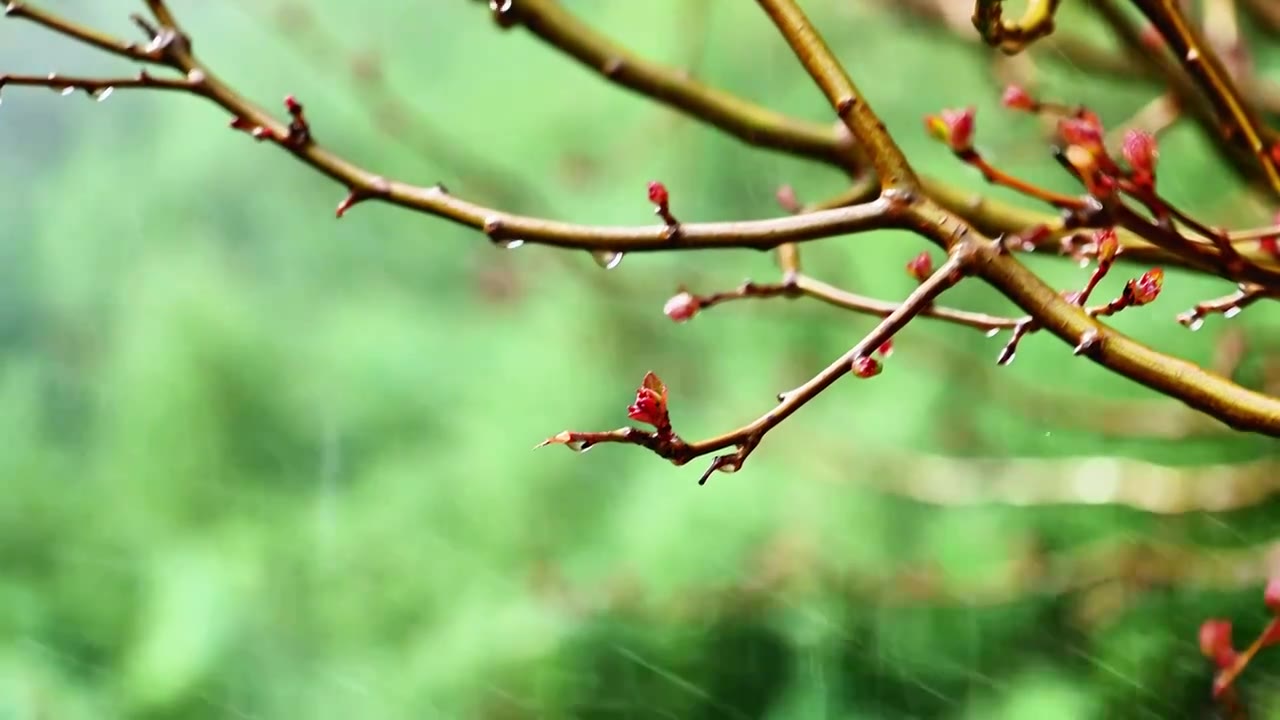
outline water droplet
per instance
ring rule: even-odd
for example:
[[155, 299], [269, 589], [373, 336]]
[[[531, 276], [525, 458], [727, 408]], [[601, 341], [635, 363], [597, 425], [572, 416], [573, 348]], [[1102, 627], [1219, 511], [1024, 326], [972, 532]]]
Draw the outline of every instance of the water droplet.
[[1078, 262], [1080, 268], [1087, 268], [1090, 264], [1090, 259], [1087, 257], [1081, 257]]
[[591, 255], [596, 264], [607, 271], [615, 268], [619, 265], [623, 258], [623, 253], [617, 251], [607, 250], [593, 250]]
[[115, 87], [109, 86], [108, 87], [92, 92], [92, 97], [98, 102], [102, 102], [112, 95]]
[[989, 338], [993, 338], [997, 336], [1000, 332], [1000, 328], [992, 328], [985, 333], [985, 337]]
[[60, 94], [65, 97], [71, 95], [75, 91], [75, 87], [68, 86], [61, 89]]
[[1224, 318], [1230, 319], [1240, 314], [1242, 310], [1239, 306], [1232, 306], [1224, 311], [1223, 314]]
[[1204, 317], [1196, 317], [1187, 324], [1188, 329], [1193, 332], [1197, 331], [1203, 327], [1204, 323]]
[[505, 249], [515, 249], [520, 247], [525, 244], [525, 240], [521, 239], [511, 239], [500, 242]]

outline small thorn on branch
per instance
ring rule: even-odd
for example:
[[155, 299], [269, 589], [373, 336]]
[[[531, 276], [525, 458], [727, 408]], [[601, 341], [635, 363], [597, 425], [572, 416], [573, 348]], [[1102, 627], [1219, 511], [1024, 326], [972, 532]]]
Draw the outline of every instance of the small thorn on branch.
[[705, 485], [713, 473], [718, 472], [729, 474], [737, 472], [741, 467], [744, 457], [743, 449], [738, 450], [740, 451], [730, 454], [716, 456], [710, 464], [706, 471], [702, 474], [698, 482], [699, 485]]
[[255, 123], [244, 117], [236, 116], [228, 124], [231, 129], [249, 133], [256, 141], [273, 140], [278, 140], [276, 133], [269, 127]]
[[1274, 296], [1264, 288], [1258, 285], [1240, 284], [1236, 292], [1219, 298], [1200, 303], [1191, 309], [1177, 316], [1177, 321], [1192, 331], [1197, 331], [1202, 327], [1206, 317], [1213, 314], [1220, 314], [1227, 319], [1233, 318], [1246, 308], [1264, 297]]
[[997, 356], [997, 364], [1001, 366], [1006, 366], [1012, 363], [1016, 356], [1019, 343], [1026, 335], [1035, 330], [1038, 326], [1031, 319], [1026, 319], [1021, 322], [1014, 328], [1012, 336]]
[[1100, 347], [1102, 340], [1097, 330], [1091, 329], [1083, 336], [1081, 340], [1073, 349], [1073, 355], [1078, 356], [1092, 354]]
[[348, 211], [357, 204], [370, 198], [371, 196], [368, 192], [356, 189], [352, 189], [342, 201], [336, 206], [335, 216], [339, 219], [343, 218]]

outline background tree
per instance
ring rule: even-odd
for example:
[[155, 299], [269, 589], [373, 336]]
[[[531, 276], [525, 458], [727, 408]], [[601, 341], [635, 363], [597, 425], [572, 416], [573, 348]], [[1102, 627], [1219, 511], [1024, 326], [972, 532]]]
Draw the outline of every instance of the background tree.
[[[756, 713], [1004, 710], [1017, 715], [1023, 701], [1080, 712], [1180, 712], [1166, 687], [1206, 704], [1214, 665], [1196, 653], [1195, 629], [1206, 614], [1234, 610], [1198, 595], [1138, 615], [1132, 605], [1168, 600], [1167, 588], [1242, 586], [1241, 614], [1271, 572], [1270, 547], [1251, 540], [1246, 519], [1204, 529], [1193, 522], [1200, 512], [1257, 507], [1271, 492], [1280, 403], [1267, 392], [1270, 350], [1264, 328], [1278, 268], [1271, 220], [1279, 179], [1265, 70], [1270, 61], [1235, 3], [1031, 3], [1020, 21], [981, 1], [966, 25], [950, 3], [911, 2], [905, 29], [872, 43], [895, 19], [815, 2], [812, 20], [790, 0], [728, 11], [670, 4], [642, 12], [595, 9], [596, 22], [626, 27], [630, 12], [675, 30], [666, 52], [697, 50], [701, 73], [655, 64], [550, 0], [516, 0], [489, 8], [498, 25], [545, 42], [639, 96], [565, 108], [548, 100], [582, 79], [524, 55], [489, 55], [507, 41], [486, 38], [474, 8], [431, 9], [428, 21], [451, 34], [419, 61], [439, 96], [420, 116], [385, 65], [383, 55], [346, 51], [333, 31], [353, 9], [246, 6], [248, 25], [296, 64], [239, 58], [251, 77], [235, 91], [198, 27], [225, 27], [228, 10], [195, 9], [181, 24], [161, 1], [134, 20], [145, 36], [138, 43], [18, 2], [6, 14], [148, 67], [140, 74], [46, 72], [3, 76], [12, 85], [104, 100], [137, 88], [196, 95], [222, 107], [230, 126], [274, 146], [346, 188], [336, 208], [356, 229], [318, 231], [294, 209], [322, 190], [321, 178], [281, 167], [266, 172], [240, 135], [209, 141], [168, 99], [147, 107], [161, 130], [129, 149], [114, 141], [132, 129], [76, 130], [96, 172], [45, 178], [14, 208], [15, 227], [39, 227], [48, 245], [14, 243], [15, 548], [89, 548], [101, 560], [94, 524], [66, 535], [80, 513], [123, 508], [98, 524], [106, 538], [132, 528], [121, 555], [129, 570], [107, 578], [136, 587], [142, 547], [159, 557], [148, 605], [123, 596], [74, 626], [86, 629], [67, 646], [48, 634], [86, 609], [47, 572], [82, 576], [63, 559], [31, 562], [33, 577], [14, 583], [17, 608], [26, 597], [68, 601], [43, 603], [16, 624], [18, 687], [53, 687], [63, 712], [280, 712], [316, 675], [271, 669], [239, 676], [231, 648], [261, 652], [249, 620], [262, 614], [190, 605], [210, 598], [296, 610], [308, 582], [255, 577], [273, 563], [258, 512], [280, 508], [327, 543], [319, 558], [275, 561], [309, 573], [322, 595], [341, 577], [370, 572], [419, 606], [432, 598], [443, 604], [407, 615], [386, 604], [365, 622], [427, 624], [410, 642], [436, 647], [448, 636], [489, 653], [443, 652], [448, 669], [424, 659], [378, 708], [339, 690], [321, 690], [311, 698], [324, 713]], [[640, 444], [679, 465], [706, 455], [713, 470], [733, 471], [795, 422], [787, 419], [844, 377], [876, 379], [858, 386], [857, 406], [808, 410], [793, 447], [758, 476], [809, 479], [843, 470], [854, 457], [876, 489], [838, 493], [733, 483], [708, 511], [704, 499], [630, 496], [609, 526], [593, 528], [600, 505], [624, 492], [580, 485], [566, 514], [564, 495], [521, 480], [498, 457], [510, 459], [525, 427], [571, 410], [606, 419], [622, 407], [599, 391], [613, 371], [647, 375], [628, 414], [654, 430], [566, 431], [547, 441], [581, 449], [606, 441]], [[542, 244], [589, 252], [606, 269], [642, 265], [659, 278], [679, 277], [663, 310], [694, 328], [723, 323], [702, 339], [657, 327], [634, 305], [647, 292], [556, 255], [535, 255], [527, 272], [490, 247], [463, 251], [435, 223], [425, 249], [397, 240], [422, 229], [378, 212], [374, 200], [447, 218], [483, 233], [500, 250]], [[440, 553], [421, 546], [390, 563], [374, 547], [404, 542], [420, 515], [381, 516], [431, 507], [439, 522], [427, 534], [443, 547], [508, 548], [481, 554], [507, 585], [513, 568], [533, 563], [533, 582], [515, 607], [479, 582], [463, 603], [444, 579], [487, 563], [437, 569], [406, 587], [406, 565]], [[342, 595], [300, 615], [299, 641], [320, 643], [342, 679], [379, 667], [333, 645], [341, 633], [366, 650], [372, 638], [411, 658], [415, 647], [328, 614], [363, 607]], [[1039, 522], [993, 507], [981, 511], [934, 511], [918, 503], [1114, 503], [1144, 511], [1078, 527], [1064, 510]], [[393, 142], [422, 152], [448, 186], [401, 183], [344, 159]], [[807, 297], [881, 319], [850, 346], [846, 323], [790, 320], [818, 309], [714, 308], [731, 300]], [[1162, 463], [1235, 461], [1218, 482], [1205, 470], [1107, 460], [1033, 465], [933, 460], [925, 451], [952, 455], [1123, 455]], [[781, 273], [735, 285], [722, 259], [693, 276], [690, 252], [731, 248], [774, 250]], [[726, 160], [749, 151], [687, 124], [636, 116], [642, 97], [747, 142], [799, 160]], [[17, 176], [42, 163], [29, 148], [57, 130], [40, 110], [17, 118]], [[123, 686], [63, 678], [67, 662], [128, 669]], [[1193, 329], [1239, 315], [1247, 331], [1193, 343], [1172, 318]], [[739, 424], [779, 387], [790, 387], [755, 421], [696, 442], [687, 427]], [[718, 71], [755, 91], [771, 86], [768, 108], [713, 88]], [[710, 548], [688, 555], [693, 513], [716, 512]], [[292, 90], [278, 115], [251, 103], [255, 83]], [[316, 234], [388, 241], [314, 255]], [[290, 237], [262, 246], [250, 218], [256, 206]], [[515, 613], [508, 634], [478, 642], [496, 612]], [[1001, 338], [993, 369], [973, 356], [984, 335]], [[96, 240], [132, 227], [137, 254]], [[570, 372], [563, 349], [589, 341], [592, 351]], [[1131, 380], [1173, 399], [1091, 398], [1138, 392]], [[590, 471], [542, 460], [548, 480]], [[609, 129], [592, 150], [579, 149], [582, 127]], [[721, 47], [714, 25], [728, 22], [743, 42]], [[1043, 668], [1030, 676], [1006, 661], [1020, 652]], [[53, 650], [47, 663], [32, 665], [26, 643]], [[920, 644], [898, 657], [894, 627]], [[1230, 663], [1219, 639], [1204, 651], [1222, 667]], [[753, 658], [754, 669], [721, 668], [724, 658]], [[907, 616], [880, 622], [883, 609], [907, 603]], [[938, 45], [936, 34], [996, 47]], [[449, 481], [423, 491], [422, 467]], [[461, 150], [461, 126], [486, 152]], [[508, 531], [485, 534], [470, 523], [502, 522]], [[1116, 678], [1101, 679], [1075, 662], [1089, 660]], [[657, 217], [634, 224], [646, 195]], [[688, 611], [716, 620], [689, 632]], [[227, 538], [243, 538], [244, 557], [227, 554]], [[828, 46], [851, 58], [852, 81]], [[1186, 664], [1153, 667], [1148, 652]], [[139, 638], [120, 619], [138, 611]], [[475, 310], [459, 310], [457, 292], [472, 296]], [[981, 76], [993, 56], [999, 84]], [[65, 488], [65, 477], [87, 477], [86, 487]]]

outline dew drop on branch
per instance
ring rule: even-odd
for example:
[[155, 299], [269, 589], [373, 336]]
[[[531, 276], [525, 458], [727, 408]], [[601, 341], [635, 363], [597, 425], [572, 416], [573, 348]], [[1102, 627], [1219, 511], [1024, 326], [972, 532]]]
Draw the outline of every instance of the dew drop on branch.
[[606, 250], [592, 250], [590, 254], [597, 265], [606, 270], [611, 270], [617, 267], [622, 261], [624, 254], [618, 251]]
[[1193, 319], [1187, 324], [1188, 329], [1193, 332], [1200, 330], [1204, 324], [1204, 317], [1198, 316]]
[[989, 338], [993, 338], [997, 336], [1000, 332], [1000, 328], [993, 328], [985, 332], [985, 337]]
[[1224, 318], [1230, 319], [1240, 314], [1242, 310], [1239, 306], [1232, 306], [1224, 311], [1223, 314]]
[[68, 86], [61, 89], [60, 94], [65, 97], [71, 95], [75, 91], [75, 87]]
[[518, 239], [510, 239], [499, 242], [501, 246], [506, 249], [515, 249], [525, 245], [525, 240], [516, 238]]
[[113, 94], [114, 90], [114, 86], [107, 86], [107, 87], [91, 92], [91, 96], [95, 101], [100, 102], [105, 100]]

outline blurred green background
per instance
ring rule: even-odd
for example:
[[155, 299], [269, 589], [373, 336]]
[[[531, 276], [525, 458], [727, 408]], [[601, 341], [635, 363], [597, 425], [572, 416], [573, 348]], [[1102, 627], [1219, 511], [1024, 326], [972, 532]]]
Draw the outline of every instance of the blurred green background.
[[[635, 448], [603, 446], [584, 456], [530, 446], [559, 430], [618, 427], [642, 374], [653, 369], [669, 384], [676, 430], [695, 439], [741, 425], [846, 350], [873, 322], [800, 300], [733, 303], [677, 326], [660, 309], [681, 284], [701, 293], [777, 277], [771, 255], [747, 252], [631, 256], [606, 273], [586, 253], [494, 248], [478, 233], [373, 203], [333, 220], [341, 188], [227, 126], [225, 114], [197, 99], [117, 91], [105, 102], [9, 87], [0, 121], [0, 718], [981, 718], [1210, 717], [1211, 668], [1197, 651], [1196, 628], [1210, 614], [1234, 618], [1241, 645], [1266, 622], [1260, 585], [1274, 563], [1276, 443], [1259, 437], [1198, 431], [1187, 437], [1126, 435], [1124, 412], [1177, 429], [1191, 414], [1076, 357], [1051, 336], [1031, 336], [1010, 368], [992, 362], [1003, 340], [922, 320], [904, 331], [878, 379], [839, 384], [769, 435], [742, 471], [696, 486], [700, 463], [677, 469]], [[287, 92], [303, 100], [319, 141], [377, 171], [518, 211], [589, 223], [650, 223], [644, 183], [661, 178], [682, 220], [773, 217], [780, 183], [815, 201], [844, 187], [836, 172], [747, 147], [600, 81], [520, 29], [499, 32], [481, 2], [173, 0], [205, 61], [235, 86], [272, 109]], [[853, 0], [804, 3], [911, 157], [926, 172], [980, 189], [981, 181], [923, 134], [920, 116], [947, 106], [977, 105], [979, 145], [1008, 170], [1071, 191], [1029, 119], [1000, 111], [990, 54]], [[578, 0], [565, 4], [637, 51], [778, 109], [821, 121], [830, 117], [821, 98], [753, 2]], [[1241, 380], [1260, 383], [1280, 315], [1264, 306], [1189, 334], [1172, 316], [1231, 287], [1171, 272], [1159, 301], [1115, 321], [1139, 340], [1208, 363], [1226, 326], [1247, 329], [1251, 342]], [[1239, 227], [1265, 222], [1271, 209], [1248, 202], [1190, 123], [1162, 137], [1161, 183], [1168, 196], [1214, 223]], [[903, 233], [884, 232], [806, 246], [805, 267], [822, 279], [890, 300], [911, 290], [903, 264], [926, 245]], [[0, 22], [0, 69], [16, 72], [120, 73], [131, 69], [25, 23]], [[1154, 96], [1153, 88], [1091, 75], [1050, 57], [1036, 74], [1044, 94], [1088, 103], [1117, 125]], [[42, 5], [125, 36], [140, 2], [49, 0]], [[1263, 657], [1241, 682], [1259, 716], [1280, 713], [1280, 665]], [[1177, 489], [1206, 499], [1165, 514], [1108, 502], [1123, 494], [1148, 507]], [[1001, 313], [1009, 308], [984, 287], [960, 286], [948, 303]], [[1032, 259], [1058, 287], [1078, 287], [1088, 273], [1066, 260]], [[1066, 3], [1066, 26], [1105, 43], [1110, 39], [1079, 4]], [[1205, 512], [1236, 486], [1262, 488], [1252, 508]], [[1261, 72], [1280, 66], [1257, 37]], [[1099, 294], [1116, 294], [1127, 275], [1114, 273]]]

